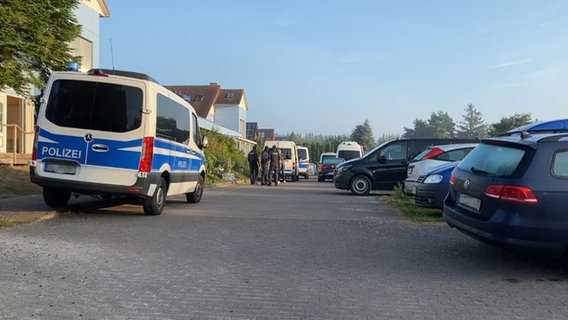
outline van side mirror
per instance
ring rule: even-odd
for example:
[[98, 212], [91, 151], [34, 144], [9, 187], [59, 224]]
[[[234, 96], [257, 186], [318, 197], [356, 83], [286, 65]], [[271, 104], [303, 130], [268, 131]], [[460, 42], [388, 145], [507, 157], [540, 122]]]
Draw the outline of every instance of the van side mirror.
[[197, 146], [201, 149], [206, 148], [208, 145], [208, 138], [205, 134], [205, 136], [203, 136], [199, 145]]

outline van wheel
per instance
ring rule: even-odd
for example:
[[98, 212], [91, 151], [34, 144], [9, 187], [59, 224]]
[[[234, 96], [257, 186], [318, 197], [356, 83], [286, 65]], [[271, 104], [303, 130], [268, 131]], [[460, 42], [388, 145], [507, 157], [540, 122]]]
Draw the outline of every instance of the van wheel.
[[43, 195], [44, 201], [49, 207], [57, 208], [65, 206], [68, 202], [70, 198], [71, 192], [59, 189], [55, 189], [47, 187], [43, 187]]
[[194, 192], [188, 193], [186, 193], [186, 199], [188, 203], [196, 203], [200, 202], [201, 199], [203, 194], [204, 181], [202, 176], [200, 176], [197, 182]]
[[165, 205], [167, 192], [166, 184], [164, 178], [160, 178], [157, 188], [153, 196], [144, 199], [143, 207], [145, 215], [160, 215], [162, 212]]
[[369, 193], [371, 189], [371, 184], [370, 179], [365, 176], [361, 175], [357, 175], [359, 176], [355, 176], [351, 181], [350, 186], [351, 193], [355, 195], [362, 196], [369, 194]]

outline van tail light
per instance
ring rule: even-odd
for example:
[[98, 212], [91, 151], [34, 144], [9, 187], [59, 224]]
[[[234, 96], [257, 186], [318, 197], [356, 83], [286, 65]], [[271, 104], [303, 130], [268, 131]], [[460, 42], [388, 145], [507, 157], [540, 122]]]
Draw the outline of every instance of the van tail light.
[[443, 150], [439, 148], [432, 148], [432, 150], [425, 155], [421, 160], [424, 160], [432, 158], [437, 156], [445, 152]]
[[489, 185], [485, 190], [484, 194], [492, 198], [500, 200], [500, 201], [517, 203], [521, 204], [538, 205], [539, 202], [532, 190], [529, 188], [524, 186], [504, 185]]
[[31, 160], [37, 160], [37, 155], [38, 139], [40, 128], [38, 125], [35, 125], [34, 128], [34, 136], [32, 152], [32, 156]]
[[145, 137], [143, 140], [141, 155], [141, 157], [139, 167], [139, 172], [150, 172], [152, 167], [153, 156], [154, 138], [152, 137]]

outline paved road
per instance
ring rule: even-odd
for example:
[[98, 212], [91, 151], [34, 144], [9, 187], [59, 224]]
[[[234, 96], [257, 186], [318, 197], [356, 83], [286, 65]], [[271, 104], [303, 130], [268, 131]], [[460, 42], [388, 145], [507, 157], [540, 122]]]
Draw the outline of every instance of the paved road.
[[553, 262], [519, 257], [485, 245], [469, 238], [443, 224], [420, 224], [410, 222], [378, 201], [377, 196], [355, 197], [346, 192], [334, 189], [331, 183], [319, 183], [312, 179], [274, 187], [243, 185], [208, 190], [200, 204], [186, 204], [183, 198], [169, 199], [164, 215], [155, 217], [143, 216], [141, 207], [126, 205], [98, 209], [83, 205], [76, 205], [55, 219], [0, 230], [0, 319], [453, 319], [566, 319], [568, 315], [568, 276], [561, 266]]

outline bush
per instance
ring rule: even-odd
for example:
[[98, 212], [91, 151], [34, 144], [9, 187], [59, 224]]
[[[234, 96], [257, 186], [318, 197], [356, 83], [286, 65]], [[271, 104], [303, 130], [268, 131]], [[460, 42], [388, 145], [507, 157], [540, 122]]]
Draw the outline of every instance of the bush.
[[207, 177], [206, 181], [213, 182], [221, 181], [223, 173], [233, 173], [237, 178], [244, 179], [248, 174], [248, 162], [244, 154], [237, 148], [234, 140], [226, 136], [213, 131], [202, 129], [202, 134], [208, 136], [209, 142], [208, 147], [204, 149], [206, 160]]

